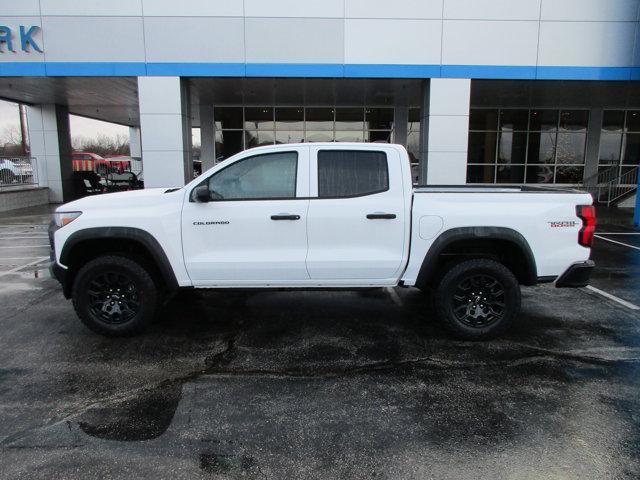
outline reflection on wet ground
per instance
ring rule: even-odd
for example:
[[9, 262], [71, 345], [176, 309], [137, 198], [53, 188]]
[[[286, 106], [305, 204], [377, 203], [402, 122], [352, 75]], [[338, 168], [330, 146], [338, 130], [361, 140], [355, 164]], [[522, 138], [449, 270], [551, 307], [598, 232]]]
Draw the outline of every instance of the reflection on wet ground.
[[[53, 280], [11, 274], [2, 278], [0, 321], [0, 454], [3, 460], [1, 478], [89, 478], [94, 477], [161, 478], [636, 478], [640, 477], [640, 315], [589, 291], [556, 289], [550, 286], [523, 289], [523, 313], [516, 327], [498, 341], [475, 343], [450, 340], [435, 324], [420, 292], [397, 289], [399, 301], [383, 289], [360, 292], [184, 292], [167, 304], [160, 319], [145, 336], [127, 339], [102, 339], [83, 328]], [[597, 277], [599, 288], [610, 290], [611, 275], [628, 275], [616, 293], [629, 299], [637, 294], [639, 250], [621, 253], [598, 241], [594, 254], [608, 269]]]

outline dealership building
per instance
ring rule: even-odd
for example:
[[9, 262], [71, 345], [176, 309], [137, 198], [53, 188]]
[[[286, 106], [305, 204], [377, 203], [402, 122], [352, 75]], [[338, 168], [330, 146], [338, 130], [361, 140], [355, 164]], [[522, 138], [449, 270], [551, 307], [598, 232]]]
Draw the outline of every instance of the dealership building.
[[145, 187], [179, 186], [193, 178], [192, 128], [200, 128], [202, 169], [207, 168], [237, 152], [258, 145], [297, 142], [395, 142], [406, 146], [420, 184], [549, 184], [588, 185], [605, 181], [636, 183], [640, 151], [640, 0], [180, 0], [0, 0], [0, 98], [26, 104], [30, 154], [37, 159], [39, 183], [48, 188], [50, 201], [59, 202], [73, 198], [69, 113], [130, 126], [132, 156], [142, 157]]

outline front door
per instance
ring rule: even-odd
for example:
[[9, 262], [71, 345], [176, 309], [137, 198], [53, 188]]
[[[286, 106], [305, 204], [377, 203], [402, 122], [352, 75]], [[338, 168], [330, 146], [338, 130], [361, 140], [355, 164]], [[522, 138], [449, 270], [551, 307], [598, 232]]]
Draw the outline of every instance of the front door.
[[293, 284], [309, 280], [306, 268], [307, 238], [306, 226], [308, 205], [308, 146], [270, 152], [252, 154], [248, 152], [236, 160], [231, 159], [214, 168], [199, 185], [208, 185], [211, 201], [205, 203], [196, 201], [192, 190], [184, 204], [182, 217], [183, 239], [183, 251], [186, 267], [194, 286], [259, 286]]
[[321, 279], [340, 284], [394, 284], [401, 272], [405, 255], [405, 246], [408, 233], [408, 223], [405, 200], [410, 193], [403, 191], [404, 186], [400, 156], [396, 149], [373, 146], [362, 146], [360, 150], [345, 149], [339, 145], [313, 146], [310, 155], [311, 197], [308, 216], [308, 243], [307, 268], [312, 279]]

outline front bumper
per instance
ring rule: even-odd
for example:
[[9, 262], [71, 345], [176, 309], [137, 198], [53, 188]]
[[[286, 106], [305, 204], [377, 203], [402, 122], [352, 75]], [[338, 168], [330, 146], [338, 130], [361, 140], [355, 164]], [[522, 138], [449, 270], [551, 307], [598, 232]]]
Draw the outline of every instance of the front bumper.
[[575, 288], [584, 287], [588, 285], [591, 274], [596, 264], [591, 260], [586, 260], [588, 261], [573, 264], [560, 276], [556, 282], [556, 287], [561, 288]]
[[70, 290], [67, 279], [67, 270], [65, 269], [56, 262], [55, 249], [55, 231], [59, 229], [52, 220], [48, 229], [48, 234], [50, 246], [50, 255], [51, 263], [49, 269], [51, 276], [57, 280], [62, 286], [65, 298], [70, 298]]

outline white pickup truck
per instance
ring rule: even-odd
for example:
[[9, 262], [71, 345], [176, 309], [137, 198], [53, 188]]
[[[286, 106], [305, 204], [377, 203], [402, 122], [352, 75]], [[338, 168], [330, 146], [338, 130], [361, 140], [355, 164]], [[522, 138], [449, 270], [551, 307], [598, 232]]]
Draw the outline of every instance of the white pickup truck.
[[62, 284], [65, 297], [70, 298], [81, 320], [92, 330], [107, 335], [137, 334], [153, 320], [160, 304], [179, 288], [244, 289], [357, 289], [379, 287], [416, 287], [433, 295], [435, 313], [450, 332], [461, 338], [486, 339], [503, 332], [518, 314], [520, 306], [520, 286], [555, 281], [558, 287], [585, 287], [594, 264], [589, 259], [595, 226], [595, 212], [590, 195], [576, 190], [527, 187], [426, 186], [413, 188], [409, 158], [404, 148], [394, 144], [316, 143], [267, 146], [246, 150], [213, 167], [184, 187], [139, 190], [84, 198], [58, 207], [51, 227], [52, 273]]

